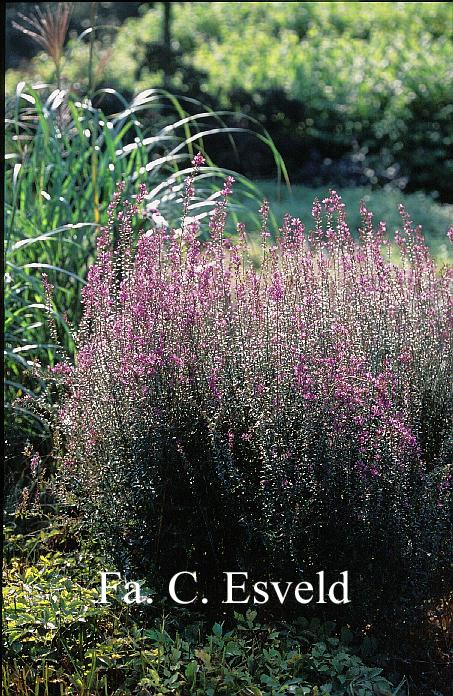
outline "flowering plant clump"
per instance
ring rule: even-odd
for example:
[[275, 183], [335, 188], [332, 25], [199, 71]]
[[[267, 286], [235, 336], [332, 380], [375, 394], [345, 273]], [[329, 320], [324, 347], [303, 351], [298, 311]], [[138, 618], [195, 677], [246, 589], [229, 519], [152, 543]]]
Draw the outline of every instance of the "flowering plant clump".
[[98, 255], [83, 292], [84, 316], [77, 338], [78, 350], [75, 367], [59, 367], [68, 392], [58, 417], [65, 444], [61, 469], [68, 491], [77, 495], [77, 504], [100, 527], [125, 567], [162, 566], [170, 537], [174, 569], [179, 570], [192, 552], [194, 564], [205, 562], [216, 568], [273, 569], [287, 579], [289, 573], [350, 570], [356, 607], [404, 597], [426, 598], [447, 567], [452, 460], [450, 371], [452, 354], [450, 270], [437, 271], [421, 234], [401, 207], [402, 231], [394, 236], [401, 258], [393, 264], [394, 246], [387, 241], [385, 223], [374, 226], [372, 214], [362, 205], [363, 225], [356, 240], [347, 225], [344, 203], [335, 191], [313, 206], [310, 230], [298, 219], [286, 215], [275, 243], [268, 232], [268, 204], [261, 206], [260, 259], [253, 254], [243, 225], [227, 237], [227, 207], [234, 179], [227, 178], [209, 220], [210, 241], [200, 242], [201, 221], [188, 217], [195, 176], [204, 159], [197, 155], [186, 187], [180, 228], [171, 230], [162, 218], [135, 235], [133, 222], [147, 194], [143, 187], [134, 202], [123, 200], [120, 185], [109, 208], [109, 222], [98, 238]]

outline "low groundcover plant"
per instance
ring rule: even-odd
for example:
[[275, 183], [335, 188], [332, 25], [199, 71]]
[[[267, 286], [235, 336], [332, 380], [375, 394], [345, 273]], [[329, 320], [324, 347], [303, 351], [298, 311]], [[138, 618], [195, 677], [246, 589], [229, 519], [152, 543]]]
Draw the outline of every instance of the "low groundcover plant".
[[204, 158], [195, 156], [193, 175], [186, 180], [180, 227], [172, 230], [161, 217], [145, 216], [140, 233], [135, 220], [148, 201], [144, 186], [134, 200], [125, 200], [120, 184], [109, 207], [109, 223], [99, 234], [97, 261], [90, 269], [83, 295], [84, 314], [76, 339], [78, 348], [74, 367], [64, 360], [52, 368], [52, 378], [67, 387], [56, 418], [60, 478], [67, 496], [83, 512], [125, 572], [174, 572], [193, 567], [212, 573], [245, 568], [259, 579], [265, 570], [287, 580], [302, 573], [350, 571], [352, 615], [374, 621], [398, 608], [400, 617], [445, 591], [450, 533], [452, 440], [451, 435], [451, 270], [436, 268], [421, 234], [401, 207], [402, 228], [389, 243], [384, 222], [374, 226], [372, 214], [362, 205], [363, 225], [356, 236], [347, 226], [344, 203], [335, 191], [313, 205], [311, 230], [298, 219], [286, 215], [276, 241], [269, 237], [267, 203], [262, 205], [259, 255], [241, 224], [229, 232], [227, 207], [234, 180], [227, 178], [211, 214], [207, 241], [203, 221], [190, 216], [196, 177]]

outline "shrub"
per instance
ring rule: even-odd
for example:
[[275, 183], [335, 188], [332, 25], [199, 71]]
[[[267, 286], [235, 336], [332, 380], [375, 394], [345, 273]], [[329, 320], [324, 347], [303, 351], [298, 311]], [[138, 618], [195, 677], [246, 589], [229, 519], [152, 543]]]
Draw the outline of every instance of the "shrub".
[[[274, 3], [236, 2], [232, 4], [191, 2], [175, 6], [170, 57], [161, 44], [162, 3], [145, 9], [142, 17], [127, 20], [116, 35], [111, 53], [100, 41], [95, 52], [99, 79], [119, 89], [132, 92], [162, 84], [170, 66], [172, 89], [198, 98], [217, 107], [248, 111], [262, 121], [284, 157], [292, 179], [318, 185], [330, 181], [361, 184], [392, 181], [401, 188], [437, 190], [445, 201], [451, 198], [448, 182], [452, 174], [451, 103], [451, 14], [447, 3], [308, 3], [302, 2]], [[63, 71], [70, 80], [78, 83], [88, 62], [89, 47], [73, 40], [70, 59]], [[245, 141], [248, 155], [241, 160], [251, 168], [254, 176], [269, 176], [273, 163], [269, 154], [256, 158], [256, 142]], [[29, 69], [42, 79], [49, 79], [50, 66], [38, 56]], [[220, 163], [219, 149], [210, 153]], [[15, 74], [7, 76], [8, 90]]]
[[347, 225], [344, 205], [336, 192], [313, 204], [313, 229], [306, 231], [301, 221], [286, 215], [276, 244], [268, 245], [268, 205], [263, 203], [260, 252], [252, 257], [244, 228], [239, 224], [236, 237], [229, 236], [227, 205], [233, 180], [227, 179], [209, 222], [209, 239], [202, 243], [200, 222], [187, 215], [195, 184], [193, 175], [186, 181], [182, 217], [178, 229], [171, 229], [160, 219], [134, 237], [133, 220], [147, 200], [144, 187], [134, 201], [123, 200], [120, 186], [109, 207], [109, 222], [98, 238], [98, 257], [83, 291], [84, 315], [77, 338], [78, 350], [75, 368], [63, 363], [54, 368], [55, 380], [63, 379], [69, 391], [58, 417], [66, 448], [61, 454], [63, 479], [76, 504], [104, 537], [124, 569], [176, 571], [191, 564], [202, 569], [204, 578], [228, 568], [244, 568], [257, 578], [268, 572], [280, 577], [351, 571], [352, 615], [373, 621], [397, 608], [402, 614], [442, 591], [447, 565], [452, 446], [451, 431], [451, 322], [450, 271], [437, 272], [421, 234], [402, 207], [403, 230], [394, 237], [401, 256], [399, 264], [391, 262], [384, 222], [374, 226], [372, 214], [362, 204], [360, 240], [355, 241]]

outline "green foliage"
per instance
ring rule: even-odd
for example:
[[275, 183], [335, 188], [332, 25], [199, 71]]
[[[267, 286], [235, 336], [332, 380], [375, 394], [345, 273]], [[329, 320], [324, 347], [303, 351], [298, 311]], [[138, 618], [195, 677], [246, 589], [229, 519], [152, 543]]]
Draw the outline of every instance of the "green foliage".
[[[285, 137], [294, 143], [287, 149], [295, 173], [313, 146], [325, 157], [335, 159], [346, 152], [360, 158], [362, 175], [373, 184], [378, 180], [393, 180], [403, 188], [408, 181], [411, 188], [435, 189], [448, 196], [447, 182], [452, 173], [451, 102], [451, 7], [445, 2], [423, 3], [363, 3], [357, 2], [309, 3], [237, 2], [228, 4], [192, 2], [179, 4], [173, 9], [172, 47], [176, 56], [171, 85], [182, 93], [210, 95], [219, 107], [248, 108], [267, 124], [283, 153]], [[162, 84], [164, 66], [150, 56], [148, 47], [161, 45], [162, 2], [144, 10], [142, 18], [129, 18], [117, 33], [111, 50], [99, 40], [97, 51], [97, 80], [131, 92]], [[87, 61], [88, 46], [74, 40], [64, 72], [70, 81], [77, 83]], [[41, 55], [32, 62], [31, 73], [45, 79], [52, 78], [51, 66]], [[299, 105], [297, 113], [292, 112], [291, 102]], [[12, 87], [13, 73], [6, 82]]]
[[[155, 694], [248, 694], [258, 696], [283, 694], [347, 696], [389, 696], [397, 693], [382, 673], [382, 669], [368, 667], [346, 646], [353, 635], [346, 629], [342, 631], [342, 641], [335, 637], [333, 624], [300, 618], [293, 623], [276, 627], [260, 621], [255, 611], [248, 610], [245, 615], [236, 614], [231, 627], [215, 622], [211, 625], [193, 615], [177, 612], [162, 614], [133, 611], [118, 600], [108, 605], [95, 604], [100, 589], [95, 587], [97, 575], [105, 562], [81, 542], [77, 524], [59, 523], [57, 519], [51, 520], [51, 525], [34, 532], [19, 533], [16, 522], [6, 528], [8, 561], [4, 570], [3, 606], [4, 648], [3, 693], [7, 696], [24, 696], [30, 694], [140, 695]], [[79, 539], [73, 552], [62, 552], [69, 539]]]
[[[395, 179], [403, 186], [408, 177], [412, 186], [447, 191], [445, 184], [452, 172], [451, 105], [451, 8], [445, 3], [300, 3], [285, 3], [187, 3], [175, 12], [174, 35], [182, 54], [182, 66], [192, 66], [200, 73], [202, 89], [216, 97], [221, 105], [234, 103], [242, 108], [247, 104], [270, 125], [282, 130], [281, 137], [294, 137], [300, 161], [311, 146], [316, 145], [326, 157], [333, 158], [355, 147], [369, 157], [366, 175], [372, 183], [378, 179]], [[140, 19], [130, 19], [117, 36], [118, 55], [131, 56], [131, 48], [142, 35], [153, 41], [159, 23], [157, 7]], [[302, 115], [292, 115], [288, 104], [278, 96], [278, 92], [302, 105]], [[145, 64], [140, 75], [143, 84], [153, 84], [157, 76], [149, 73]], [[176, 85], [184, 90], [185, 73], [183, 67], [175, 77]], [[264, 103], [268, 90], [274, 90], [275, 94], [268, 107]], [[140, 66], [140, 53], [136, 59]]]

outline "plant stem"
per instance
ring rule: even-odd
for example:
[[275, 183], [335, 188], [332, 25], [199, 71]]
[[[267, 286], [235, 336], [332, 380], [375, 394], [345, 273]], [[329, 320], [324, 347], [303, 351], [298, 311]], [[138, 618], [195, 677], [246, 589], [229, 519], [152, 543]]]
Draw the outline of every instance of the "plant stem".
[[97, 14], [97, 2], [91, 2], [90, 11], [90, 17], [91, 31], [90, 35], [89, 58], [89, 72], [88, 94], [90, 97], [93, 89], [93, 61], [94, 49], [95, 27], [96, 20]]

